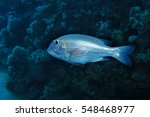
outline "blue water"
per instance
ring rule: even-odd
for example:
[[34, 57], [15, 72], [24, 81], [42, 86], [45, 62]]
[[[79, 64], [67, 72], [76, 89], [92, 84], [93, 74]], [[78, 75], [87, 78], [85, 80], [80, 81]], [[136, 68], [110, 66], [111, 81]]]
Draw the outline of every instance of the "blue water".
[[[42, 99], [40, 100], [49, 99], [150, 99], [150, 92], [149, 94], [150, 86], [150, 44], [150, 0], [0, 0], [0, 76], [0, 99]], [[67, 34], [83, 34], [112, 41], [112, 47], [127, 45], [131, 45], [135, 46], [135, 51], [130, 56], [132, 62], [132, 66], [128, 67], [122, 64], [118, 61], [112, 58], [108, 61], [89, 63], [83, 66], [76, 66], [52, 57], [47, 53], [47, 49], [52, 40]]]
[[8, 82], [9, 78], [7, 71], [8, 70], [4, 70], [0, 69], [0, 100], [8, 100], [17, 99], [6, 87], [6, 83]]

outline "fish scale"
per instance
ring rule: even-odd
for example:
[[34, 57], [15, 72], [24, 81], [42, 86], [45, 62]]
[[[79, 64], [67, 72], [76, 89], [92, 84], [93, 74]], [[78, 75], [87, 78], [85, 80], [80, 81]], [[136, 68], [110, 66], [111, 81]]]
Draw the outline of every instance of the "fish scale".
[[60, 37], [52, 41], [47, 50], [50, 55], [56, 58], [67, 62], [73, 64], [84, 64], [92, 62], [96, 62], [100, 61], [108, 60], [110, 59], [106, 59], [112, 57], [118, 60], [122, 63], [128, 66], [131, 66], [132, 63], [129, 57], [133, 52], [135, 48], [135, 47], [131, 45], [127, 45], [118, 47], [110, 47], [111, 41], [106, 40], [104, 39], [100, 39], [96, 37], [80, 34], [69, 34]]

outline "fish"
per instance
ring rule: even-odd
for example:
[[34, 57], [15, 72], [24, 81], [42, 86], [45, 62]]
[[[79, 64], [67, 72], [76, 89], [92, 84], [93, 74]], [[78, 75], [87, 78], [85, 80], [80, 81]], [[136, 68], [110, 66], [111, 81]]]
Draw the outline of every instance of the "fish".
[[121, 62], [122, 63], [127, 66], [131, 66], [132, 64], [131, 60], [129, 56], [130, 55], [132, 54], [135, 49], [135, 46], [131, 45], [128, 45], [116, 47], [111, 47], [112, 42], [108, 40], [102, 39], [95, 37], [87, 35], [81, 34], [69, 34], [59, 37], [51, 42], [47, 50], [48, 53], [52, 56], [60, 60], [62, 60], [72, 64], [79, 65], [83, 65], [88, 63], [97, 62], [103, 61], [110, 60], [110, 58], [114, 58]]

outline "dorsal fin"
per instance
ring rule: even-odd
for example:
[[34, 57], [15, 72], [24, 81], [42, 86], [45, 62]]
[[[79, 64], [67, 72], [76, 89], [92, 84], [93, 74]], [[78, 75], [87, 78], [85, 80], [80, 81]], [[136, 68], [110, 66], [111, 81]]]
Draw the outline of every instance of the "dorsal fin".
[[98, 44], [111, 45], [112, 43], [112, 42], [108, 40], [102, 39], [95, 37], [82, 34], [67, 34], [69, 35], [65, 35], [60, 38], [63, 39], [67, 38], [76, 39], [80, 39], [81, 38], [83, 40], [88, 41], [93, 43]]
[[99, 39], [106, 45], [112, 45], [112, 41], [103, 39]]

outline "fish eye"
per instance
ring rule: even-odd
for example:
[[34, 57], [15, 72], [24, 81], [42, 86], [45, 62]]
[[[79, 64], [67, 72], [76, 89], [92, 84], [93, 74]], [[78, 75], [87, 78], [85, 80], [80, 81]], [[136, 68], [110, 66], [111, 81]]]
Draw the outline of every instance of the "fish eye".
[[54, 42], [57, 44], [60, 42], [57, 40]]

